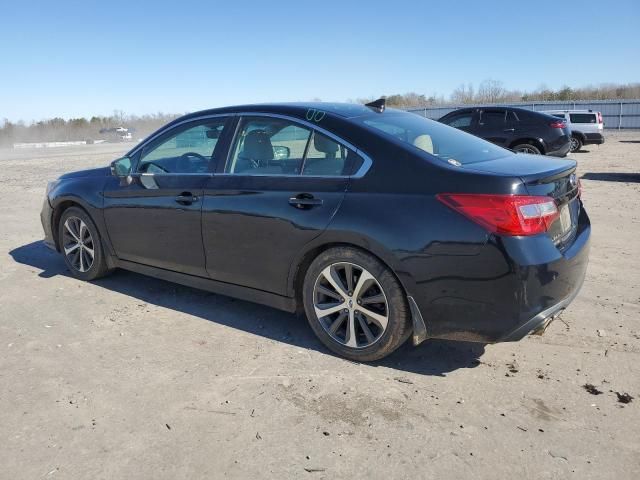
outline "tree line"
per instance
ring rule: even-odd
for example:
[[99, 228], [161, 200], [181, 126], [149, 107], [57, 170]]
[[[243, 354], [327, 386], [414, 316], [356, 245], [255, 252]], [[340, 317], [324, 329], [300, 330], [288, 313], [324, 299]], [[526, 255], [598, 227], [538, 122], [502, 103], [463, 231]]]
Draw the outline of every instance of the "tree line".
[[[403, 94], [394, 94], [386, 96], [387, 105], [396, 108], [402, 108], [472, 104], [510, 103], [517, 102], [551, 101], [605, 100], [640, 99], [640, 83], [618, 84], [609, 83], [576, 88], [565, 86], [558, 89], [552, 89], [543, 84], [533, 91], [513, 90], [507, 89], [501, 81], [490, 79], [482, 81], [476, 89], [472, 83], [462, 84], [453, 90], [448, 98], [438, 94], [428, 95], [411, 92]], [[376, 99], [372, 97], [356, 99], [356, 103], [366, 103]]]
[[[459, 85], [447, 98], [441, 95], [428, 95], [412, 92], [386, 96], [388, 106], [399, 108], [407, 108], [446, 105], [505, 103], [519, 102], [548, 101], [598, 100], [640, 99], [640, 83], [618, 84], [603, 84], [578, 88], [564, 86], [558, 89], [553, 89], [543, 85], [532, 91], [508, 90], [501, 81], [487, 79], [480, 83], [476, 89], [472, 83]], [[11, 147], [14, 143], [31, 142], [70, 141], [85, 140], [89, 141], [104, 140], [110, 141], [118, 139], [113, 133], [106, 131], [119, 127], [134, 129], [133, 139], [143, 138], [180, 115], [159, 113], [146, 115], [128, 115], [121, 111], [115, 111], [111, 116], [94, 116], [90, 118], [55, 118], [34, 122], [27, 124], [23, 121], [13, 122], [6, 119], [0, 122], [0, 147]], [[368, 103], [376, 98], [358, 98], [354, 103]]]

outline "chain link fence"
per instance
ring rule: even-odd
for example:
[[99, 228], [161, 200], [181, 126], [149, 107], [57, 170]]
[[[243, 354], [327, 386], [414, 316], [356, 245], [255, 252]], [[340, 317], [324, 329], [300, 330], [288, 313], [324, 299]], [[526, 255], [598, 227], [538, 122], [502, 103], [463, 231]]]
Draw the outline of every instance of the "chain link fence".
[[[633, 100], [606, 100], [584, 101], [550, 101], [522, 102], [503, 104], [492, 104], [492, 106], [512, 106], [536, 111], [555, 110], [586, 110], [601, 111], [605, 129], [640, 129], [640, 99]], [[406, 109], [409, 111], [436, 120], [448, 113], [459, 108], [487, 106], [483, 105], [456, 105]]]

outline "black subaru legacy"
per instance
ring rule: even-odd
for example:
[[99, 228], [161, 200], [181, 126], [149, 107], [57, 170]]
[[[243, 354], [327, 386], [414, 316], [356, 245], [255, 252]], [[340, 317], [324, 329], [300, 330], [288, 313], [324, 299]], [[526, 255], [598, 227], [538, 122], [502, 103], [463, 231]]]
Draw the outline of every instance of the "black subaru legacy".
[[516, 341], [531, 333], [540, 333], [571, 302], [581, 288], [588, 261], [590, 222], [582, 203], [575, 162], [513, 152], [443, 124], [409, 113], [385, 108], [384, 100], [365, 105], [319, 103], [254, 105], [222, 108], [189, 114], [166, 125], [107, 167], [66, 174], [49, 184], [41, 216], [47, 244], [61, 253], [72, 276], [90, 281], [121, 268], [292, 312], [303, 312], [316, 335], [330, 350], [355, 361], [370, 361], [389, 355], [411, 336], [415, 345], [428, 338], [491, 342]]

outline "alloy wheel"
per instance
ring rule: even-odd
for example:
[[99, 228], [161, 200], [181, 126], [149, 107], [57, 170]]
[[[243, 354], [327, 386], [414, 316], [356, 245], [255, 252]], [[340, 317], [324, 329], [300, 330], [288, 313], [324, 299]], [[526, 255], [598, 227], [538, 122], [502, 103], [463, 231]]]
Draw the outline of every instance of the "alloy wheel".
[[347, 347], [360, 349], [370, 346], [379, 340], [386, 330], [389, 319], [389, 309], [386, 296], [380, 284], [372, 274], [362, 267], [349, 262], [338, 262], [330, 265], [323, 269], [316, 280], [313, 293], [313, 305], [318, 320], [325, 331], [337, 342]]
[[577, 139], [575, 137], [571, 137], [570, 142], [570, 150], [573, 152], [575, 152], [579, 147]]
[[536, 154], [537, 152], [532, 149], [533, 148], [525, 147], [521, 147], [521, 148], [517, 150], [517, 152], [529, 154]]
[[63, 240], [63, 245], [64, 253], [70, 264], [75, 269], [80, 272], [86, 272], [92, 267], [94, 260], [94, 244], [92, 236], [85, 222], [81, 219], [74, 216], [70, 216], [64, 221]]

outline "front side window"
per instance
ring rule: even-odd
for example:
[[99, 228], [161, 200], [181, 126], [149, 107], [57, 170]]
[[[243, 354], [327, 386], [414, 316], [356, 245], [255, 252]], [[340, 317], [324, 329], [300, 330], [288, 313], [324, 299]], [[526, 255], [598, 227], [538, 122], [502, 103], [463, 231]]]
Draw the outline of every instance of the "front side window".
[[224, 128], [225, 118], [218, 118], [200, 121], [177, 127], [174, 133], [143, 150], [137, 172], [143, 173], [166, 174], [205, 173], [209, 171], [209, 166], [214, 156], [215, 148]]
[[[385, 113], [380, 115], [364, 117], [358, 120], [367, 126], [378, 131], [382, 135], [389, 136], [426, 152], [445, 161], [454, 160], [463, 164], [469, 164], [498, 158], [510, 155], [509, 151], [462, 131], [411, 113]], [[501, 117], [504, 119], [504, 112]]]
[[473, 114], [471, 113], [466, 113], [453, 117], [445, 123], [452, 127], [459, 128], [470, 127], [472, 122]]

